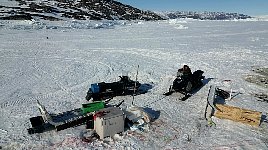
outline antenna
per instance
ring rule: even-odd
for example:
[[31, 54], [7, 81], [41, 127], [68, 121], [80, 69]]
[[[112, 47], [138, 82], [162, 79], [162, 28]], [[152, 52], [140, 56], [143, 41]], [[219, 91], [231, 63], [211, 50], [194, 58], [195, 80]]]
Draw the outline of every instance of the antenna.
[[133, 95], [132, 105], [134, 105], [134, 95], [136, 91], [136, 87], [137, 85], [136, 86], [138, 74], [139, 66], [138, 64], [137, 68], [136, 77], [134, 86]]

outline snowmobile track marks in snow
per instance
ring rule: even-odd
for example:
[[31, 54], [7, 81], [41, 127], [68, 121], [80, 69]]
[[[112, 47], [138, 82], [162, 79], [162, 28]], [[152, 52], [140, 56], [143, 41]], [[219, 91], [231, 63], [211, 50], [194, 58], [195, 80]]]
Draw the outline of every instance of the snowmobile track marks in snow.
[[53, 93], [48, 93], [50, 94], [39, 95], [34, 97], [26, 98], [18, 99], [14, 100], [6, 101], [2, 103], [0, 103], [0, 107], [1, 109], [9, 107], [19, 106], [23, 104], [28, 104], [36, 101], [37, 100], [47, 99], [53, 97], [55, 97], [55, 94]]

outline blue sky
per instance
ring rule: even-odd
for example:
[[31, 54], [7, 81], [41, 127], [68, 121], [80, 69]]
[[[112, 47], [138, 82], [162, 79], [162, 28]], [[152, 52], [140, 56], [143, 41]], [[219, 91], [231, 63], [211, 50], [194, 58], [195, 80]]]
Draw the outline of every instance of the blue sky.
[[127, 4], [137, 8], [145, 10], [160, 11], [167, 11], [171, 10], [172, 11], [176, 10], [181, 11], [209, 11], [226, 12], [243, 13], [243, 14], [255, 16], [256, 15], [268, 15], [268, 0], [115, 0], [125, 4]]

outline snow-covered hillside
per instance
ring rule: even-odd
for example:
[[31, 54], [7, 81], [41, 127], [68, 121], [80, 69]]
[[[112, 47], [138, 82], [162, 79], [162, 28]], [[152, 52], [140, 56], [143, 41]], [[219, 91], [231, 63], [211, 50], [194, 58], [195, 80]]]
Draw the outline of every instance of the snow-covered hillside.
[[[236, 94], [234, 98], [225, 102], [230, 105], [262, 112], [263, 116], [267, 116], [268, 108], [268, 103], [259, 101], [251, 94], [256, 93], [268, 93], [266, 88], [248, 82], [243, 79], [249, 74], [254, 74], [251, 67], [268, 67], [268, 22], [210, 21], [174, 20], [152, 22], [105, 22], [87, 21], [45, 22], [23, 21], [0, 21], [0, 141], [0, 149], [91, 149], [171, 149], [208, 150], [237, 149], [250, 150], [254, 149], [263, 150], [268, 149], [268, 125], [264, 122], [259, 128], [240, 123], [212, 117], [217, 126], [208, 127], [204, 118], [204, 114], [209, 86], [213, 84], [223, 86], [228, 89], [232, 89]], [[40, 114], [36, 105], [37, 100], [45, 106], [50, 113], [59, 113], [81, 107], [82, 103], [88, 103], [85, 99], [86, 93], [91, 83], [118, 81], [119, 75], [129, 75], [134, 81], [136, 74], [136, 69], [139, 64], [138, 81], [143, 84], [148, 84], [153, 87], [147, 93], [135, 96], [134, 104], [160, 112], [160, 116], [152, 123], [148, 132], [133, 132], [127, 131], [121, 136], [117, 136], [113, 139], [107, 138], [103, 141], [97, 140], [90, 142], [81, 140], [88, 135], [84, 125], [60, 131], [51, 131], [39, 134], [28, 135], [27, 129], [31, 127], [29, 118]], [[193, 71], [199, 69], [203, 70], [206, 77], [204, 81], [205, 86], [186, 101], [178, 101], [175, 96], [167, 97], [163, 96], [175, 78], [177, 69], [185, 64], [189, 65]], [[130, 105], [132, 101], [132, 96], [120, 96], [114, 98], [110, 103], [117, 103], [122, 100], [126, 100], [124, 105]], [[231, 83], [223, 82], [231, 79]]]
[[49, 20], [53, 21], [58, 20], [66, 20], [70, 19], [85, 20], [138, 20], [136, 19], [145, 20], [163, 20], [161, 17], [154, 13], [149, 11], [144, 11], [137, 8], [131, 7], [133, 6], [123, 4], [117, 1], [109, 0], [33, 0], [15, 0], [17, 1], [9, 0], [1, 0], [0, 7], [0, 20], [29, 20], [33, 19], [37, 20], [41, 19], [42, 20]]

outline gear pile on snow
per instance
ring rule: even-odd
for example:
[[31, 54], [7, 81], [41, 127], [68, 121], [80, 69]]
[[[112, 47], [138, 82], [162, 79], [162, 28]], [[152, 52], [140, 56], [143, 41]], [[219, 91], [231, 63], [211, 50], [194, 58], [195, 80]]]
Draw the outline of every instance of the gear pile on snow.
[[[50, 114], [43, 105], [41, 105], [37, 100], [37, 105], [42, 116], [39, 116], [30, 118], [30, 121], [33, 127], [28, 129], [28, 134], [40, 133], [52, 130], [60, 131], [72, 127], [85, 124], [87, 129], [92, 129], [96, 136], [102, 139], [109, 136], [113, 136], [116, 134], [124, 132], [127, 127], [132, 131], [143, 132], [149, 131], [149, 124], [159, 117], [159, 113], [149, 108], [145, 108], [136, 106], [132, 103], [131, 107], [120, 107], [124, 102], [124, 100], [118, 104], [113, 106], [108, 104], [111, 99], [116, 96], [127, 95], [133, 95], [133, 102], [134, 100], [134, 95], [143, 93], [141, 84], [137, 80], [137, 75], [136, 77], [136, 81], [130, 80], [129, 76], [120, 76], [120, 80], [118, 82], [106, 83], [104, 82], [92, 84], [87, 93], [86, 100], [94, 99], [90, 103], [82, 104], [83, 107], [61, 113], [59, 114]], [[215, 85], [211, 85], [209, 91], [207, 98], [207, 102], [204, 116], [210, 126], [216, 125], [212, 120], [212, 116], [213, 116], [223, 119], [227, 119], [248, 124], [255, 126], [259, 126], [260, 122], [268, 121], [263, 119], [261, 112], [254, 111], [237, 107], [226, 105], [224, 100], [231, 99], [232, 89], [229, 92], [222, 89]], [[205, 78], [202, 70], [198, 70], [192, 73], [190, 68], [185, 64], [182, 69], [178, 69], [177, 76], [167, 93], [163, 94], [167, 96], [175, 92], [184, 95], [180, 100], [185, 100], [198, 91], [204, 85], [203, 81]], [[174, 94], [178, 99], [178, 95]]]

